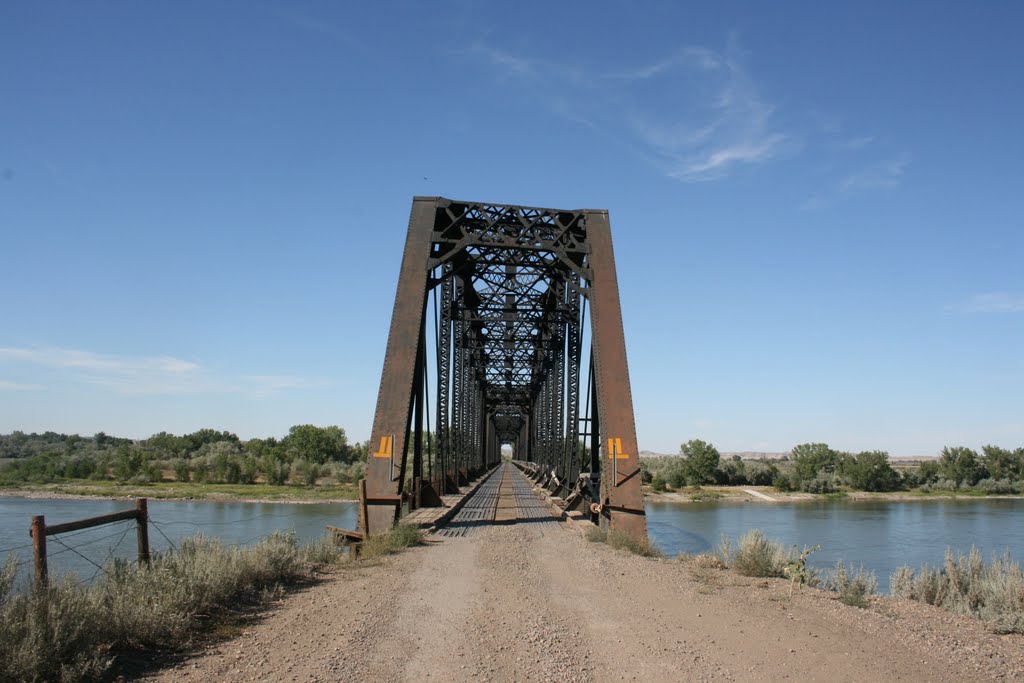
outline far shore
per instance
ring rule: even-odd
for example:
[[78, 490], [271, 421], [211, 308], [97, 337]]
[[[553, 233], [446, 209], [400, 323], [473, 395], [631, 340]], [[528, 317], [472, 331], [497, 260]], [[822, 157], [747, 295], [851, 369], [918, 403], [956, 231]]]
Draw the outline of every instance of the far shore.
[[[356, 487], [348, 485], [289, 486], [253, 485], [233, 485], [161, 482], [148, 485], [124, 484], [109, 481], [95, 482], [89, 481], [0, 487], [0, 497], [83, 500], [95, 499], [132, 500], [139, 498], [168, 501], [303, 504], [328, 504], [357, 502]], [[800, 492], [782, 492], [768, 486], [705, 486], [658, 493], [644, 487], [645, 501], [685, 504], [700, 502], [747, 503], [770, 505], [781, 503], [805, 503], [819, 501], [907, 501], [989, 499], [1024, 499], [1024, 495], [982, 495], [950, 491], [924, 493], [916, 491], [877, 492], [845, 491], [828, 494], [816, 494]]]
[[351, 486], [319, 486], [313, 487], [254, 485], [226, 485], [165, 482], [149, 485], [119, 485], [113, 482], [91, 482], [83, 484], [66, 482], [54, 484], [13, 486], [0, 488], [0, 497], [11, 497], [41, 499], [93, 500], [97, 499], [130, 500], [145, 498], [156, 501], [199, 502], [273, 503], [286, 504], [319, 504], [350, 503], [356, 501], [355, 488]]
[[826, 494], [819, 494], [800, 492], [783, 492], [768, 486], [705, 486], [689, 488], [678, 491], [655, 492], [645, 487], [644, 494], [645, 501], [687, 504], [696, 502], [753, 503], [768, 505], [779, 503], [802, 503], [820, 501], [854, 501], [858, 502], [881, 501], [903, 501], [1005, 499], [1024, 499], [1024, 495], [1008, 494], [983, 495], [951, 491], [930, 492], [908, 491], [875, 492], [859, 491], [843, 491]]

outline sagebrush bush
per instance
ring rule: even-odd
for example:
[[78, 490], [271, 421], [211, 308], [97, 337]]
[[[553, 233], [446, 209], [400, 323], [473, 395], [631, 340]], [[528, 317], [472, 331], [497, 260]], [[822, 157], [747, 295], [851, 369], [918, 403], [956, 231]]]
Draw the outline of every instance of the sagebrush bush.
[[877, 580], [873, 572], [866, 572], [862, 566], [856, 570], [851, 564], [848, 572], [844, 563], [840, 561], [826, 576], [825, 586], [830, 590], [836, 591], [839, 595], [839, 600], [848, 605], [864, 608], [869, 605], [865, 597], [876, 594], [877, 589]]
[[322, 565], [336, 558], [340, 552], [330, 539], [300, 547], [293, 532], [275, 534], [250, 547], [232, 547], [202, 535], [181, 541], [178, 552], [155, 553], [148, 565], [134, 566], [120, 560], [107, 564], [105, 574], [89, 587], [80, 586], [74, 575], [38, 591], [14, 593], [16, 563], [12, 555], [0, 574], [0, 681], [78, 681], [97, 677], [109, 666], [108, 649], [171, 645], [185, 640], [200, 622], [243, 598], [279, 594], [280, 584], [307, 576], [312, 565]]
[[109, 660], [104, 654], [103, 622], [96, 619], [103, 614], [94, 592], [79, 589], [75, 577], [67, 577], [59, 583], [28, 593], [13, 593], [16, 563], [10, 555], [2, 571], [0, 599], [0, 681], [55, 681], [68, 682], [97, 677], [109, 667]]
[[1008, 479], [995, 479], [987, 478], [979, 481], [976, 487], [988, 494], [993, 495], [1002, 495], [1017, 494], [1021, 492], [1021, 488], [1019, 484]]
[[767, 539], [760, 530], [754, 529], [743, 535], [736, 547], [723, 535], [719, 551], [719, 555], [724, 563], [742, 575], [754, 577], [783, 577], [787, 566], [797, 558], [796, 549], [788, 550], [779, 543]]
[[955, 613], [973, 616], [983, 621], [996, 633], [1024, 633], [1024, 570], [1007, 555], [995, 557], [986, 565], [977, 549], [973, 547], [968, 555], [955, 554], [948, 548], [942, 568], [932, 568], [926, 565], [917, 572], [906, 566], [898, 568], [890, 580], [892, 597], [918, 601], [938, 606]]
[[839, 483], [837, 479], [834, 475], [819, 473], [814, 478], [802, 482], [801, 489], [806, 492], [820, 494], [832, 493], [838, 490]]

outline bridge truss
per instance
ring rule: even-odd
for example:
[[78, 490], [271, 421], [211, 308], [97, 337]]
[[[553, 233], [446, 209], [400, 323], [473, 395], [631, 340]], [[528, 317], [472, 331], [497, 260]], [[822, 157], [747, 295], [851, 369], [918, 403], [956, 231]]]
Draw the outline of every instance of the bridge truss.
[[635, 428], [609, 220], [607, 210], [562, 210], [458, 201], [437, 197], [416, 197], [413, 201], [371, 437], [371, 455], [360, 491], [362, 531], [371, 535], [389, 530], [405, 509], [441, 504], [441, 498], [499, 463], [503, 444], [554, 494], [603, 523], [637, 537], [646, 536]]

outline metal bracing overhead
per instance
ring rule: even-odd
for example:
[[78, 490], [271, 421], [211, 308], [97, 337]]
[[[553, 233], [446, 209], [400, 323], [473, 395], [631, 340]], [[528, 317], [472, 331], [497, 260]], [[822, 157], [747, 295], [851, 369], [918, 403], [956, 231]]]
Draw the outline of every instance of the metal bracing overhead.
[[[413, 202], [375, 416], [365, 486], [361, 488], [362, 529], [371, 534], [388, 530], [409, 501], [410, 506], [440, 504], [440, 498], [499, 462], [501, 444], [512, 444], [515, 458], [536, 463], [540, 483], [630, 534], [645, 535], [635, 431], [608, 216], [606, 211], [552, 209], [454, 201], [435, 197], [416, 197]], [[423, 420], [433, 402], [436, 425]]]

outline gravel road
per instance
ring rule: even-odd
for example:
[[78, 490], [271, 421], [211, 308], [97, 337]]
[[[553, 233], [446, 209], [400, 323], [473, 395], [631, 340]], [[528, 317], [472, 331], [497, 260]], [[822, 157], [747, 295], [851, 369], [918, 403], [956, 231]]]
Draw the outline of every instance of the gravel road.
[[578, 532], [560, 523], [523, 524], [487, 527], [469, 537], [446, 539], [404, 552], [378, 564], [338, 570], [323, 583], [285, 598], [237, 637], [209, 647], [149, 677], [154, 681], [557, 681], [937, 681], [1024, 680], [1024, 636], [993, 636], [972, 620], [923, 605], [874, 598], [869, 610], [844, 606], [826, 592], [804, 589], [790, 599], [785, 581], [748, 579], [694, 560], [648, 559], [586, 542]]

